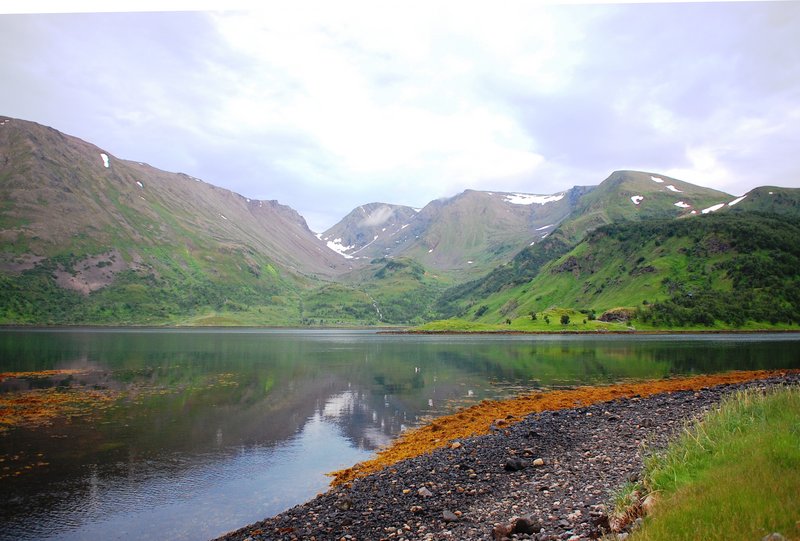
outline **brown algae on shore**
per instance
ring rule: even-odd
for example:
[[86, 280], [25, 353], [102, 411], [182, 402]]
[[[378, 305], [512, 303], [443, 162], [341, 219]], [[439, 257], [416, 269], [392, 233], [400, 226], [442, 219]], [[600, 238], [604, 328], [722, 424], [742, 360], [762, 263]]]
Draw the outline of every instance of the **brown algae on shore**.
[[168, 394], [176, 394], [189, 391], [200, 392], [217, 387], [228, 387], [238, 385], [234, 374], [228, 373], [213, 374], [188, 382], [161, 384], [152, 380], [152, 369], [114, 372], [101, 369], [61, 369], [51, 370], [0, 373], [0, 436], [15, 428], [38, 428], [52, 425], [58, 420], [70, 421], [77, 418], [95, 419], [103, 412], [119, 404], [139, 404], [149, 397]]
[[[109, 389], [95, 388], [91, 389], [73, 385], [73, 378], [88, 374], [86, 370], [65, 369], [61, 370], [46, 370], [34, 372], [0, 372], [0, 383], [16, 380], [51, 380], [50, 385], [42, 388], [30, 388], [0, 393], [0, 435], [12, 428], [23, 426], [35, 427], [51, 425], [57, 417], [69, 419], [96, 413], [111, 406], [120, 393]], [[61, 382], [55, 381], [59, 378], [67, 378]]]
[[386, 448], [380, 450], [373, 458], [345, 469], [330, 473], [334, 487], [381, 470], [407, 458], [412, 458], [452, 444], [454, 440], [487, 434], [493, 426], [500, 428], [514, 424], [530, 414], [550, 410], [569, 409], [617, 399], [648, 396], [660, 393], [693, 390], [724, 384], [732, 384], [800, 372], [800, 370], [752, 371], [737, 371], [720, 374], [670, 378], [633, 383], [626, 383], [597, 386], [585, 386], [572, 389], [537, 392], [506, 400], [485, 400], [475, 405], [436, 419], [424, 425], [405, 432]]

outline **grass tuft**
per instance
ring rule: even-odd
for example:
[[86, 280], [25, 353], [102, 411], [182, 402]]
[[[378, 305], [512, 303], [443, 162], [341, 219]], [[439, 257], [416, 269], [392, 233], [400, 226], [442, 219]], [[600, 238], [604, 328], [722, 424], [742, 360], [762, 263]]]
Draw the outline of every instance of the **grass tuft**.
[[646, 489], [661, 495], [657, 508], [631, 539], [635, 541], [693, 539], [716, 540], [758, 539], [777, 531], [788, 539], [800, 539], [800, 402], [800, 388], [782, 387], [772, 391], [749, 390], [737, 393], [705, 416], [701, 421], [688, 425], [680, 436], [662, 453], [655, 454], [646, 459], [643, 483]]

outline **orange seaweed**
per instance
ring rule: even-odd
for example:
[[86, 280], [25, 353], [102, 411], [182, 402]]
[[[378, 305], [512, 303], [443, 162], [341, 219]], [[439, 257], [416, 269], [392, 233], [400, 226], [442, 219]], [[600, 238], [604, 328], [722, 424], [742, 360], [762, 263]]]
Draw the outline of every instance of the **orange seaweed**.
[[0, 433], [6, 432], [10, 428], [24, 426], [43, 426], [50, 425], [57, 418], [70, 418], [84, 416], [90, 412], [95, 413], [111, 404], [118, 396], [118, 392], [107, 390], [100, 390], [50, 388], [17, 392], [0, 395]]
[[0, 382], [1, 382], [7, 379], [18, 378], [40, 378], [65, 375], [72, 375], [84, 373], [87, 371], [86, 370], [74, 369], [55, 369], [53, 370], [32, 371], [22, 372], [0, 372]]
[[529, 414], [549, 410], [567, 409], [639, 395], [644, 397], [660, 393], [699, 389], [724, 384], [730, 384], [800, 372], [800, 370], [788, 370], [772, 371], [738, 371], [720, 374], [685, 377], [598, 386], [586, 386], [565, 390], [557, 390], [533, 393], [506, 400], [486, 400], [450, 415], [440, 417], [429, 423], [404, 433], [386, 448], [380, 450], [373, 458], [348, 468], [327, 474], [333, 478], [331, 484], [337, 486], [378, 471], [405, 459], [415, 457], [448, 445], [454, 440], [488, 433], [492, 424], [507, 426], [521, 420]]
[[[12, 428], [23, 426], [48, 426], [57, 418], [70, 418], [84, 416], [91, 412], [95, 412], [109, 405], [116, 397], [118, 393], [108, 390], [87, 389], [79, 387], [52, 387], [41, 389], [31, 389], [0, 394], [0, 435]], [[86, 374], [90, 371], [79, 369], [54, 369], [49, 370], [0, 373], [0, 382], [11, 379], [48, 378]]]

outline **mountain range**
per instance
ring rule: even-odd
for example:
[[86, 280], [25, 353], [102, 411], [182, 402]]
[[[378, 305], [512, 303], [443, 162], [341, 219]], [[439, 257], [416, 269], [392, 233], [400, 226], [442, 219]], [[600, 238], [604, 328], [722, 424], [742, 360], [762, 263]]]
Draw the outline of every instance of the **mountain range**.
[[[793, 232], [800, 212], [800, 190], [765, 186], [738, 197], [650, 172], [616, 171], [596, 186], [579, 186], [553, 194], [510, 193], [467, 190], [451, 198], [432, 201], [420, 209], [380, 202], [361, 205], [328, 230], [315, 235], [296, 211], [275, 201], [253, 200], [182, 173], [167, 173], [141, 162], [122, 159], [99, 147], [32, 122], [0, 116], [0, 324], [352, 325], [413, 324], [453, 317], [491, 324], [523, 319], [538, 311], [562, 307], [600, 313], [647, 302], [652, 316], [688, 282], [698, 284], [695, 274], [683, 272], [687, 265], [702, 265], [713, 278], [693, 287], [693, 299], [703, 291], [729, 291], [738, 274], [732, 266], [745, 239], [775, 226]], [[800, 305], [781, 289], [795, 283], [790, 271], [786, 280], [769, 288], [786, 306], [780, 321], [790, 320]], [[783, 234], [782, 243], [767, 243], [783, 263], [792, 264], [797, 242]], [[729, 248], [694, 253], [679, 267], [676, 258], [694, 242]], [[650, 232], [637, 246], [615, 244], [619, 236], [630, 237], [626, 230]], [[715, 228], [718, 244], [695, 233]], [[682, 286], [664, 284], [670, 276]], [[769, 260], [775, 254], [755, 249]]]

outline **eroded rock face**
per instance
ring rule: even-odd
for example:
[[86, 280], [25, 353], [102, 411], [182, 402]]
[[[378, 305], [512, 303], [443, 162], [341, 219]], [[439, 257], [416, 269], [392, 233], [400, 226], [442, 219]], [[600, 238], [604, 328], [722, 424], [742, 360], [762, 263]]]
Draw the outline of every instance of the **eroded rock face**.
[[53, 274], [57, 284], [63, 288], [77, 291], [85, 295], [103, 288], [113, 283], [116, 275], [120, 272], [127, 270], [129, 266], [120, 252], [115, 249], [102, 254], [88, 257], [78, 261], [70, 268], [59, 267]]

